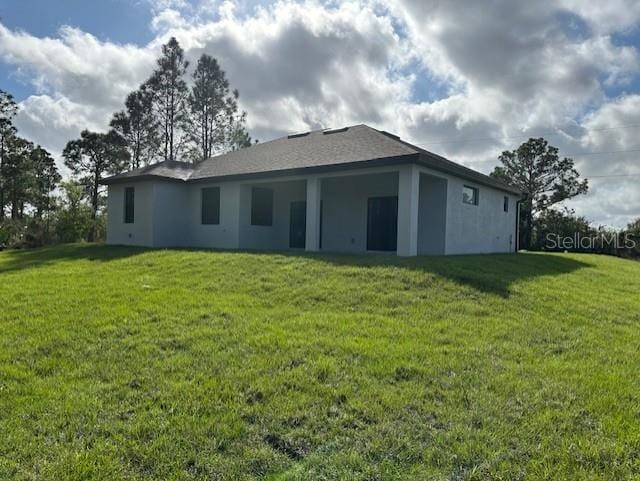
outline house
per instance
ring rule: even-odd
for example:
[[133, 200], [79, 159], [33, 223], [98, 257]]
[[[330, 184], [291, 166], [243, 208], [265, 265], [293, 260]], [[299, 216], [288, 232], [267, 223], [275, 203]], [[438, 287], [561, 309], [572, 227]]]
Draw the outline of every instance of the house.
[[403, 141], [398, 136], [363, 125], [339, 129], [316, 131], [288, 136], [208, 159], [198, 164], [171, 161], [158, 163], [104, 179], [103, 183], [108, 185], [107, 243], [158, 247], [188, 247], [323, 251], [340, 252], [395, 252], [403, 256], [511, 252], [516, 249], [517, 208], [520, 192], [511, 186]]

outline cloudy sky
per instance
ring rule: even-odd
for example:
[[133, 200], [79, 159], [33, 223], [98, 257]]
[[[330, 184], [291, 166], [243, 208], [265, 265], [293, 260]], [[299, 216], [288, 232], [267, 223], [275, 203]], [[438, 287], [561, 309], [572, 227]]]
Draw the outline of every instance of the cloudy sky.
[[580, 172], [590, 179], [591, 193], [568, 205], [595, 222], [621, 227], [640, 214], [640, 2], [636, 0], [465, 0], [349, 0], [345, 1], [187, 0], [39, 0], [0, 0], [0, 88], [13, 92], [21, 107], [16, 123], [21, 133], [58, 156], [66, 143], [85, 128], [104, 130], [113, 112], [121, 108], [125, 96], [150, 75], [162, 44], [175, 35], [191, 60], [206, 52], [218, 58], [240, 95], [252, 135], [263, 141], [292, 132], [364, 123], [402, 135], [404, 139], [488, 174], [492, 170], [499, 152], [516, 147], [530, 136], [543, 136], [575, 159]]

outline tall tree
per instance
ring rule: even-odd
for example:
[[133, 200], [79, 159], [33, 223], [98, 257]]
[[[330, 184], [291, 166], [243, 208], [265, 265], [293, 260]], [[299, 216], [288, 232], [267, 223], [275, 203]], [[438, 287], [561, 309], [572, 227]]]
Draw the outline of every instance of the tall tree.
[[55, 161], [48, 151], [37, 145], [30, 153], [33, 172], [33, 179], [31, 199], [30, 202], [35, 210], [35, 217], [40, 220], [45, 219], [45, 233], [48, 233], [49, 221], [50, 215], [52, 208], [52, 194], [61, 180], [61, 176], [57, 168]]
[[[246, 128], [246, 113], [242, 112], [231, 125], [231, 128], [228, 137], [228, 144], [227, 146], [229, 150], [236, 150], [247, 147], [252, 146], [252, 139]], [[254, 143], [258, 143], [257, 138]]]
[[159, 123], [163, 148], [162, 152], [164, 160], [176, 160], [183, 140], [181, 131], [182, 124], [185, 120], [188, 89], [184, 76], [188, 67], [188, 62], [184, 56], [184, 52], [176, 39], [172, 37], [162, 48], [162, 55], [158, 60], [158, 66], [146, 84], [146, 88], [151, 92], [153, 100], [153, 110]]
[[560, 158], [556, 147], [550, 146], [546, 140], [542, 138], [535, 139], [531, 138], [514, 151], [505, 151], [498, 157], [502, 165], [495, 168], [491, 175], [519, 188], [527, 195], [521, 206], [520, 230], [521, 234], [521, 245], [527, 248], [531, 246], [533, 222], [537, 215], [547, 210], [551, 206], [584, 193], [588, 192], [588, 180], [580, 180], [580, 175], [574, 166], [574, 161], [569, 158]]
[[157, 121], [153, 114], [153, 96], [147, 85], [143, 85], [141, 88], [129, 94], [125, 102], [125, 110], [115, 113], [111, 121], [110, 126], [119, 133], [126, 142], [130, 156], [130, 168], [135, 169], [150, 163], [157, 154], [160, 146]]
[[206, 54], [202, 54], [193, 73], [193, 83], [188, 99], [189, 103], [188, 136], [191, 146], [192, 156], [195, 161], [202, 161], [218, 153], [233, 149], [237, 146], [251, 142], [250, 138], [244, 127], [247, 114], [238, 111], [238, 91], [231, 91], [230, 86], [225, 73], [221, 68], [216, 59]]
[[16, 130], [12, 123], [12, 119], [16, 114], [18, 109], [17, 105], [12, 96], [12, 95], [0, 89], [0, 221], [4, 220], [5, 196], [5, 180], [2, 174], [6, 156], [8, 139], [16, 134]]
[[29, 193], [31, 192], [34, 180], [33, 174], [31, 154], [34, 148], [32, 143], [15, 135], [11, 135], [6, 138], [6, 152], [3, 160], [2, 171], [8, 203], [10, 204], [11, 219], [15, 220], [23, 218], [25, 205], [29, 199]]
[[86, 188], [90, 198], [92, 226], [87, 239], [91, 242], [95, 240], [96, 220], [99, 207], [100, 195], [100, 182], [105, 175], [120, 172], [129, 160], [129, 153], [124, 139], [116, 132], [112, 130], [105, 134], [84, 130], [79, 139], [68, 142], [63, 152], [65, 164]]

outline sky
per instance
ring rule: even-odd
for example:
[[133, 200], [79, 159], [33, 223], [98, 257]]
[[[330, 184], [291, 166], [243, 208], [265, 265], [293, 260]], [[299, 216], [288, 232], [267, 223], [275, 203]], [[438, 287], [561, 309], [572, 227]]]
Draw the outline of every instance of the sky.
[[86, 128], [104, 132], [114, 111], [122, 109], [125, 96], [150, 76], [163, 43], [175, 35], [193, 65], [203, 51], [217, 58], [240, 95], [241, 106], [247, 113], [251, 136], [263, 142], [289, 133], [365, 123], [400, 135], [403, 139], [487, 174], [492, 170], [501, 151], [514, 149], [530, 137], [544, 136], [566, 156], [573, 157], [581, 174], [590, 180], [590, 192], [565, 204], [595, 223], [621, 228], [640, 214], [640, 3], [636, 0], [466, 0], [347, 0], [343, 1], [189, 0], [39, 0], [0, 0], [0, 87], [16, 96], [21, 108], [15, 122], [20, 134], [48, 149], [59, 160], [65, 144]]

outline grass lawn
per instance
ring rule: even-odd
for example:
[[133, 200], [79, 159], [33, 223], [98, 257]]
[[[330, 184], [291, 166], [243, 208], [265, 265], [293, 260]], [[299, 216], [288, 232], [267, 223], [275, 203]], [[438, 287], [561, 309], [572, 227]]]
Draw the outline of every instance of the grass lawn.
[[602, 256], [529, 254], [407, 259], [376, 257], [149, 250], [79, 245], [0, 253], [0, 480], [241, 480], [484, 480], [493, 479], [605, 480], [640, 479], [640, 263]]

